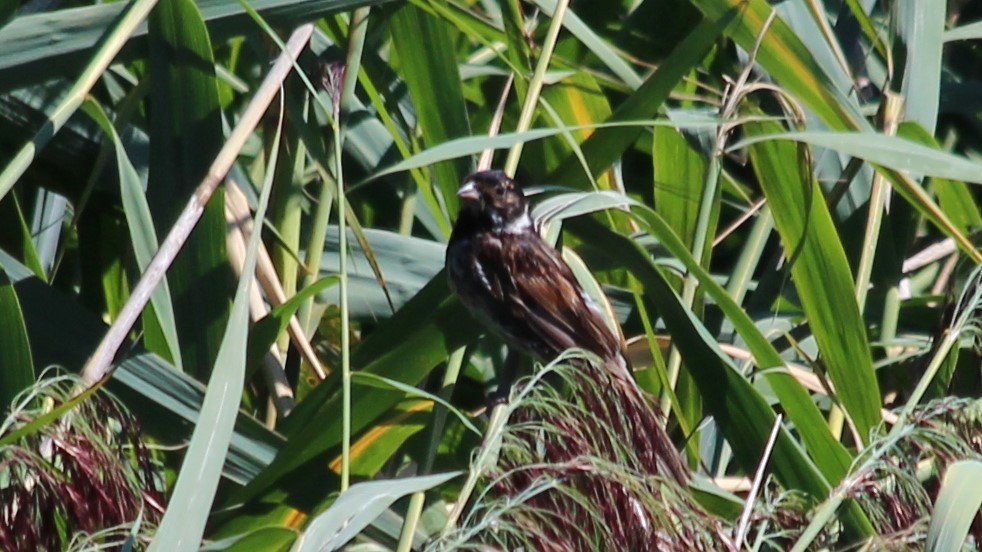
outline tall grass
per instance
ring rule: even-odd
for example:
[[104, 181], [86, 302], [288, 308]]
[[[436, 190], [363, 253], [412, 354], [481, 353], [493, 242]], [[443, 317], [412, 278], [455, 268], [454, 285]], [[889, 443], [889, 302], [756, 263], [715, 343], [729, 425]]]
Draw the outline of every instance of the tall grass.
[[[581, 4], [549, 0], [487, 2], [319, 0], [264, 0], [257, 2], [164, 0], [0, 10], [0, 396], [9, 401], [53, 364], [82, 373], [88, 385], [106, 381], [155, 439], [176, 446], [165, 456], [176, 501], [153, 545], [255, 550], [360, 545], [406, 550], [459, 546], [644, 548], [651, 545], [761, 549], [929, 546], [936, 550], [978, 546], [977, 481], [979, 419], [968, 400], [982, 394], [979, 339], [980, 134], [975, 121], [982, 106], [974, 92], [982, 9], [969, 2], [925, 7], [914, 0], [798, 2], [683, 0]], [[457, 212], [456, 187], [481, 160], [514, 173], [533, 197], [534, 210], [593, 295], [605, 291], [609, 317], [622, 326], [639, 384], [665, 415], [664, 425], [695, 475], [687, 487], [661, 482], [637, 462], [655, 433], [604, 434], [598, 412], [625, 405], [590, 377], [572, 375], [571, 396], [560, 387], [533, 387], [509, 422], [484, 410], [486, 391], [506, 362], [501, 346], [451, 297], [442, 268], [444, 246]], [[253, 249], [234, 293], [228, 257], [242, 245], [242, 196], [256, 219]], [[324, 65], [346, 74], [331, 91], [319, 86]], [[756, 472], [765, 473], [762, 495], [745, 494]], [[750, 512], [745, 541], [733, 537], [742, 512]], [[92, 391], [53, 408], [86, 408]], [[583, 446], [555, 456], [564, 441]]]

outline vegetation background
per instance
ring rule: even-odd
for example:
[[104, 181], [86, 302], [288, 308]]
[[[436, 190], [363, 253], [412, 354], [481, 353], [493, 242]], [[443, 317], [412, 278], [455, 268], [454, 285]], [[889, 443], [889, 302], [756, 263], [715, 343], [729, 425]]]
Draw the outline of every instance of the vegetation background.
[[[504, 355], [451, 297], [442, 272], [444, 246], [457, 210], [456, 187], [480, 163], [511, 169], [535, 196], [535, 212], [592, 294], [606, 290], [610, 314], [624, 329], [640, 383], [666, 412], [673, 436], [697, 476], [683, 499], [726, 528], [718, 545], [749, 549], [885, 548], [978, 549], [982, 495], [979, 243], [982, 166], [982, 4], [907, 0], [700, 0], [580, 1], [140, 0], [106, 3], [3, 0], [0, 17], [0, 404], [13, 405], [0, 432], [0, 510], [13, 546], [62, 548], [128, 542], [158, 550], [444, 549], [496, 542], [494, 520], [447, 515], [495, 461], [473, 451], [507, 434], [483, 412], [485, 390]], [[121, 504], [112, 493], [144, 498], [117, 515], [93, 504]], [[105, 454], [84, 456], [76, 434]], [[27, 504], [61, 504], [49, 516]], [[748, 493], [760, 465], [764, 487]], [[604, 497], [587, 498], [603, 517]], [[112, 457], [132, 471], [109, 470]]]

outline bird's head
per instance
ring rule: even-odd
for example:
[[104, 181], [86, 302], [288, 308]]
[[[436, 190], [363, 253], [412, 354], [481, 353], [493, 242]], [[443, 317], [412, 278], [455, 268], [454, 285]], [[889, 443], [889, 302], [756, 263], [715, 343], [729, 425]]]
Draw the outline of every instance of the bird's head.
[[461, 203], [462, 213], [474, 217], [491, 226], [495, 231], [512, 232], [520, 232], [531, 228], [531, 220], [528, 214], [528, 206], [522, 191], [517, 183], [500, 170], [479, 171], [467, 177], [457, 193]]

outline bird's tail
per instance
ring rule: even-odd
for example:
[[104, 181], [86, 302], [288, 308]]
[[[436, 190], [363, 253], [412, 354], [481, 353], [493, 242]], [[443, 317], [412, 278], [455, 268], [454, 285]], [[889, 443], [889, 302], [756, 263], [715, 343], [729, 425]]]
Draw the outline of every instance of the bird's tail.
[[661, 419], [648, 395], [637, 384], [626, 360], [622, 355], [617, 358], [604, 360], [602, 368], [596, 362], [580, 359], [571, 362], [596, 385], [577, 386], [578, 398], [587, 403], [590, 410], [605, 420], [610, 430], [621, 442], [632, 443], [640, 468], [646, 472], [659, 475], [685, 485], [689, 478], [689, 471], [664, 428]]

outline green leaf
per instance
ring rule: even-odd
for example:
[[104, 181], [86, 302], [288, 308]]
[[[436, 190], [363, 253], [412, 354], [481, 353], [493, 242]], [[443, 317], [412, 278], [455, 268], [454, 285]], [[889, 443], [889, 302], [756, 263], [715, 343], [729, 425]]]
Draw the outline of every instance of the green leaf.
[[[147, 198], [158, 232], [164, 235], [206, 173], [224, 141], [219, 100], [210, 40], [202, 18], [194, 2], [187, 0], [164, 0], [159, 3], [149, 19], [149, 47], [151, 80], [150, 163]], [[229, 273], [225, 243], [227, 229], [224, 214], [224, 192], [220, 187], [213, 195], [193, 231], [169, 270], [168, 275], [184, 363], [200, 380], [208, 380], [208, 369], [214, 364], [228, 314]]]
[[397, 500], [411, 494], [428, 490], [459, 476], [462, 472], [449, 473], [400, 479], [374, 481], [356, 484], [340, 495], [331, 507], [314, 519], [292, 549], [295, 552], [326, 552], [339, 549], [358, 534]]
[[[642, 84], [642, 80], [625, 60], [623, 56], [617, 52], [601, 37], [571, 10], [567, 10], [563, 22], [563, 27], [574, 36], [606, 65], [608, 69], [632, 89], [636, 89]], [[557, 4], [557, 0], [534, 0], [531, 2], [540, 8], [551, 17]]]
[[927, 542], [925, 550], [929, 552], [957, 552], [963, 549], [971, 525], [982, 505], [982, 462], [975, 460], [964, 460], [950, 464], [945, 474], [928, 529]]
[[392, 165], [379, 170], [354, 186], [359, 188], [383, 176], [399, 172], [428, 166], [441, 161], [477, 154], [486, 149], [507, 149], [517, 143], [538, 140], [580, 130], [605, 129], [627, 129], [633, 132], [642, 132], [646, 127], [663, 126], [693, 128], [704, 128], [713, 127], [722, 122], [710, 118], [680, 122], [666, 119], [637, 119], [621, 121], [610, 121], [592, 124], [532, 129], [524, 132], [504, 133], [492, 136], [476, 136], [454, 139], [426, 149]]
[[[433, 146], [451, 139], [471, 135], [449, 25], [410, 3], [406, 3], [392, 14], [390, 21], [391, 34], [401, 74], [413, 100], [416, 115], [425, 146]], [[438, 163], [434, 166], [435, 186], [442, 196], [451, 217], [457, 212], [457, 189], [472, 167], [468, 160]]]
[[[775, 18], [765, 32], [765, 25], [774, 8], [765, 0], [693, 0], [694, 4], [711, 20], [732, 19], [734, 10], [738, 13], [732, 25], [726, 26], [726, 33], [746, 51], [756, 51], [756, 61], [783, 87], [797, 97], [830, 127], [841, 130], [870, 128], [854, 101], [847, 97], [847, 91], [839, 89], [817, 62], [798, 36], [780, 17]], [[755, 48], [759, 39], [761, 47]]]
[[[858, 307], [852, 273], [841, 242], [819, 186], [814, 180], [809, 156], [794, 142], [774, 140], [755, 144], [749, 148], [754, 170], [773, 214], [776, 229], [781, 237], [799, 299], [819, 348], [821, 358], [843, 407], [854, 423], [863, 443], [868, 443], [872, 429], [880, 423], [881, 394], [874, 371], [866, 328]], [[752, 123], [743, 127], [750, 136], [773, 132], [778, 124]]]
[[[375, 255], [380, 273], [384, 275], [388, 292], [379, 285], [374, 269], [368, 261], [361, 243], [350, 243], [348, 253], [350, 309], [351, 316], [358, 319], [373, 320], [390, 317], [392, 312], [389, 306], [389, 298], [398, 310], [430, 281], [443, 265], [445, 248], [443, 244], [410, 236], [406, 236], [383, 230], [365, 229], [365, 238]], [[320, 267], [321, 275], [335, 274], [339, 271], [338, 235], [336, 226], [332, 226], [328, 234], [326, 248]], [[321, 293], [321, 300], [336, 304], [339, 300], [339, 289], [333, 288]]]
[[[17, 17], [0, 30], [0, 70], [5, 78], [0, 84], [0, 90], [4, 91], [29, 84], [41, 83], [57, 75], [75, 77], [80, 65], [91, 53], [105, 33], [117, 20], [129, 3], [105, 3], [89, 6], [36, 13]], [[285, 27], [291, 27], [331, 13], [343, 12], [362, 6], [386, 3], [393, 0], [255, 0], [249, 4], [265, 18]], [[216, 40], [222, 40], [254, 31], [255, 25], [238, 0], [202, 0], [198, 5]], [[146, 55], [140, 49], [127, 47], [122, 51], [125, 59]], [[148, 33], [146, 26], [139, 26], [128, 39], [144, 40]]]
[[[428, 400], [407, 399], [399, 402], [390, 412], [388, 416], [379, 419], [371, 431], [365, 432], [352, 444], [351, 467], [351, 474], [354, 479], [362, 480], [378, 477], [381, 471], [392, 459], [397, 452], [404, 449], [407, 440], [424, 429], [433, 416], [433, 403]], [[339, 455], [331, 461], [332, 468], [339, 470], [341, 459]]]
[[2, 265], [0, 265], [0, 409], [6, 412], [16, 395], [33, 384], [35, 380], [34, 366], [27, 332], [19, 299], [15, 290]]
[[[36, 155], [69, 120], [134, 30], [143, 20], [154, 5], [156, 0], [136, 0], [119, 5], [121, 10], [119, 18], [107, 25], [104, 34], [100, 28], [97, 48], [82, 72], [67, 91], [62, 94], [41, 126], [28, 141], [22, 144], [0, 173], [0, 200], [4, 197], [25, 172], [35, 159]], [[10, 39], [10, 35], [0, 36], [0, 52], [5, 52], [9, 46], [5, 43]], [[9, 81], [9, 71], [4, 71], [4, 85]], [[71, 76], [75, 77], [77, 69], [73, 69]], [[50, 37], [51, 29], [47, 29], [46, 36]], [[10, 29], [8, 25], [0, 31]]]
[[[644, 83], [614, 111], [610, 118], [610, 122], [653, 118], [672, 90], [707, 54], [736, 12], [732, 11], [717, 21], [707, 20], [700, 24], [672, 53]], [[551, 181], [582, 187], [614, 163], [641, 134], [642, 128], [612, 128], [600, 129], [583, 142], [581, 149], [592, 174], [584, 175], [579, 159], [574, 155], [569, 156], [550, 177]]]
[[697, 476], [689, 482], [689, 491], [695, 500], [708, 511], [716, 515], [731, 521], [736, 521], [739, 517], [744, 508], [745, 502], [739, 496], [723, 490], [716, 483], [711, 480]]
[[265, 354], [276, 340], [286, 329], [291, 319], [304, 301], [338, 282], [338, 276], [329, 276], [320, 279], [301, 290], [286, 302], [270, 311], [271, 312], [256, 322], [252, 328], [248, 340], [248, 353], [247, 357], [251, 363]]
[[979, 21], [957, 27], [947, 31], [943, 34], [943, 38], [946, 42], [950, 41], [965, 40], [969, 40], [982, 38], [982, 21]]
[[[706, 182], [706, 161], [704, 156], [695, 151], [682, 134], [676, 129], [665, 127], [656, 127], [654, 131], [652, 158], [654, 169], [654, 203], [656, 211], [691, 250], [694, 242], [701, 201]], [[703, 252], [697, 252], [696, 257], [701, 258]]]
[[[972, 191], [963, 181], [934, 177], [931, 181], [941, 210], [961, 232], [968, 234], [973, 227], [982, 226], [982, 215], [972, 195]], [[942, 151], [940, 146], [933, 136], [926, 131], [924, 127], [916, 123], [904, 122], [898, 127], [898, 135], [924, 145], [937, 151]]]
[[[120, 193], [132, 244], [138, 267], [141, 273], [146, 270], [152, 258], [156, 254], [159, 244], [140, 178], [129, 158], [121, 140], [114, 127], [100, 105], [88, 99], [81, 108], [96, 121], [113, 143], [116, 154], [116, 162], [120, 185]], [[151, 297], [153, 312], [166, 340], [166, 348], [159, 353], [171, 360], [177, 369], [182, 369], [181, 353], [169, 286], [165, 278], [156, 288]], [[144, 312], [144, 317], [151, 316]]]
[[775, 139], [794, 140], [833, 150], [899, 171], [908, 171], [916, 174], [962, 180], [967, 182], [982, 183], [982, 162], [976, 161], [913, 141], [905, 137], [863, 132], [807, 131], [809, 132], [776, 132], [764, 134], [756, 134], [730, 146], [729, 151], [739, 150], [753, 144]]
[[513, 74], [519, 77], [513, 80], [519, 102], [524, 102], [527, 96], [529, 85], [527, 76], [533, 73], [531, 46], [526, 38], [525, 27], [527, 23], [520, 2], [516, 0], [509, 0], [498, 3], [501, 7], [501, 24], [504, 29], [504, 33], [507, 45], [503, 53], [507, 60]]
[[[393, 316], [381, 323], [353, 352], [352, 366], [362, 372], [370, 373], [404, 383], [416, 384], [438, 364], [446, 359], [451, 352], [473, 340], [481, 330], [476, 324], [460, 322], [469, 319], [462, 305], [450, 296], [445, 273], [441, 270], [425, 287]], [[303, 480], [287, 482], [283, 477], [339, 445], [341, 436], [341, 403], [339, 375], [335, 373], [315, 388], [284, 422], [281, 429], [288, 438], [287, 444], [271, 465], [232, 498], [233, 502], [247, 501], [274, 490], [279, 481], [287, 489], [307, 485]], [[405, 397], [403, 393], [386, 389], [369, 388], [352, 396], [352, 431], [354, 435], [370, 426]]]
[[34, 273], [43, 280], [47, 280], [47, 275], [43, 266], [32, 238], [30, 229], [27, 224], [22, 211], [19, 194], [15, 193], [0, 202], [0, 244], [31, 268]]
[[[537, 117], [543, 123], [565, 130], [562, 134], [554, 138], [545, 139], [524, 155], [523, 172], [533, 179], [543, 178], [550, 168], [559, 166], [562, 161], [571, 156], [576, 158], [582, 170], [586, 165], [583, 161], [580, 144], [591, 136], [595, 130], [586, 128], [578, 129], [572, 128], [596, 124], [610, 119], [611, 111], [610, 103], [596, 77], [587, 73], [575, 73], [559, 82], [548, 86], [542, 90], [540, 100], [541, 108], [546, 112]], [[614, 187], [613, 179], [602, 177], [596, 182], [600, 189], [610, 189]]]
[[[161, 551], [188, 551], [198, 549], [210, 514], [222, 469], [232, 436], [244, 386], [248, 338], [250, 293], [254, 279], [261, 232], [253, 232], [250, 237], [229, 320], [217, 354], [214, 368], [202, 406], [199, 421], [191, 438], [168, 506], [155, 537], [148, 549], [152, 552]], [[276, 157], [274, 153], [270, 158], [259, 206], [255, 216], [255, 227], [262, 228], [269, 200]], [[275, 153], [280, 139], [280, 132], [275, 132], [273, 139]]]
[[784, 139], [801, 141], [816, 146], [832, 149], [873, 163], [893, 185], [894, 189], [940, 229], [957, 241], [960, 246], [978, 262], [982, 262], [982, 257], [970, 241], [933, 202], [919, 185], [906, 175], [907, 171], [921, 175], [933, 176], [969, 182], [982, 182], [982, 163], [926, 146], [902, 137], [862, 132], [830, 132], [813, 131], [809, 132], [768, 133], [745, 139], [729, 148], [733, 150], [768, 140]]
[[916, 0], [900, 0], [894, 4], [895, 16], [894, 22], [906, 47], [906, 60], [901, 91], [904, 98], [905, 119], [919, 123], [932, 135], [935, 131], [942, 87], [942, 52], [944, 44], [942, 37], [945, 29], [946, 11], [942, 9], [923, 9], [923, 5]]
[[436, 395], [392, 379], [365, 372], [361, 372], [352, 374], [353, 382], [375, 387], [393, 389], [403, 392], [409, 397], [423, 398], [441, 405], [458, 418], [462, 425], [476, 435], [481, 436], [482, 434], [464, 413], [453, 407], [450, 403]]
[[248, 533], [209, 543], [200, 548], [198, 552], [286, 552], [299, 536], [294, 529], [279, 527], [264, 527]]

